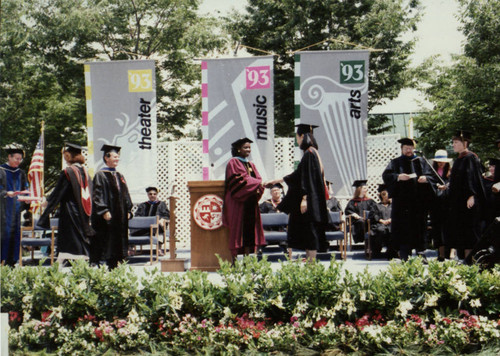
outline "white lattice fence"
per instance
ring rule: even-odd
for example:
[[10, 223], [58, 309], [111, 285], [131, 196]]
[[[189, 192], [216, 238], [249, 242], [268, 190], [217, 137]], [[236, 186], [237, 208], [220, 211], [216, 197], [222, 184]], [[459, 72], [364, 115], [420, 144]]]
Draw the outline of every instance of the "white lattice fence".
[[[177, 231], [178, 247], [185, 248], [190, 246], [190, 200], [187, 182], [191, 180], [202, 180], [202, 147], [201, 142], [190, 142], [179, 141], [158, 144], [158, 186], [160, 190], [159, 198], [167, 201], [174, 185], [175, 187], [175, 195], [179, 198], [177, 202]], [[367, 137], [368, 161], [368, 186], [370, 195], [376, 198], [378, 183], [382, 182], [381, 174], [390, 160], [399, 155], [399, 145], [397, 141], [400, 135], [387, 135], [385, 136], [371, 136]], [[294, 138], [276, 138], [275, 143], [275, 177], [282, 177], [292, 172], [294, 165]], [[344, 207], [349, 197], [340, 197]]]

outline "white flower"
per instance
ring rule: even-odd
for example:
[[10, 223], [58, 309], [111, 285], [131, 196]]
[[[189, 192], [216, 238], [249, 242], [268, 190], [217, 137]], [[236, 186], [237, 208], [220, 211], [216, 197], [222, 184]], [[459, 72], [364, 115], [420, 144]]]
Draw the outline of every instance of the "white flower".
[[87, 289], [87, 284], [85, 280], [82, 280], [77, 286], [77, 290], [78, 290], [82, 291]]
[[279, 295], [274, 299], [270, 300], [270, 303], [281, 309], [285, 309], [284, 305], [283, 304], [283, 299], [281, 295]]
[[360, 294], [360, 301], [364, 301], [368, 300], [366, 298], [366, 294], [363, 290]]
[[413, 308], [413, 307], [412, 303], [409, 301], [401, 301], [399, 305], [396, 310], [397, 310], [398, 314], [399, 314], [404, 317], [405, 316], [409, 313], [407, 312]]
[[169, 294], [169, 299], [170, 297], [172, 307], [177, 310], [181, 309], [182, 307], [183, 302], [180, 293], [172, 291], [170, 291]]
[[470, 303], [471, 307], [478, 308], [476, 307], [481, 307], [481, 303], [479, 297], [478, 299], [474, 299], [470, 301]]
[[65, 292], [62, 286], [57, 286], [55, 289], [56, 295], [60, 297], [64, 297], [65, 296]]
[[248, 301], [253, 302], [255, 299], [255, 297], [254, 293], [248, 292], [246, 292], [243, 296], [243, 298], [247, 299]]
[[129, 313], [128, 315], [128, 319], [129, 319], [131, 323], [135, 323], [139, 321], [139, 316], [134, 307]]
[[435, 294], [430, 295], [426, 293], [425, 296], [425, 301], [424, 306], [426, 307], [430, 307], [437, 306], [437, 302], [439, 298], [439, 295]]

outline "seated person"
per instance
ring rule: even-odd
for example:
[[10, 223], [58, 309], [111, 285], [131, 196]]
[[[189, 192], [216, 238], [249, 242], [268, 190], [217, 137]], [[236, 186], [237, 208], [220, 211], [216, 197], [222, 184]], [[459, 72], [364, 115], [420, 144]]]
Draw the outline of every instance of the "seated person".
[[331, 182], [327, 181], [326, 183], [328, 188], [329, 198], [327, 201], [327, 208], [329, 211], [336, 212], [342, 212], [342, 208], [339, 201], [337, 199], [334, 195], [334, 194]]
[[356, 187], [353, 197], [348, 203], [345, 210], [346, 217], [351, 216], [352, 227], [352, 234], [355, 243], [364, 242], [365, 224], [367, 223], [363, 217], [364, 210], [374, 212], [376, 203], [367, 195], [367, 185], [366, 187], [367, 180], [355, 180], [352, 187]]
[[374, 257], [379, 257], [383, 246], [387, 246], [387, 257], [390, 258], [395, 257], [397, 254], [391, 243], [391, 201], [387, 190], [385, 184], [380, 184], [378, 189], [381, 202], [377, 204], [373, 214], [373, 222], [371, 226], [371, 247]]
[[[334, 195], [333, 189], [332, 187], [332, 183], [328, 181], [326, 181], [327, 186], [328, 190], [329, 198], [327, 201], [327, 209], [332, 212], [340, 212], [341, 214], [341, 220], [344, 221], [343, 212], [342, 208], [339, 201], [337, 199]], [[337, 224], [329, 223], [326, 229], [326, 231], [339, 231], [341, 227]]]
[[283, 188], [282, 184], [278, 183], [275, 184], [270, 187], [271, 199], [269, 199], [265, 201], [259, 205], [260, 211], [262, 213], [276, 213], [281, 212], [277, 209], [277, 205], [281, 202], [283, 193]]
[[[148, 201], [142, 203], [138, 205], [138, 208], [134, 215], [137, 216], [159, 216], [160, 234], [167, 228], [168, 224], [168, 220], [170, 217], [170, 213], [167, 207], [165, 202], [157, 200], [158, 190], [156, 187], [147, 187], [146, 190], [148, 197]], [[149, 235], [149, 229], [131, 229], [131, 235], [136, 236]]]

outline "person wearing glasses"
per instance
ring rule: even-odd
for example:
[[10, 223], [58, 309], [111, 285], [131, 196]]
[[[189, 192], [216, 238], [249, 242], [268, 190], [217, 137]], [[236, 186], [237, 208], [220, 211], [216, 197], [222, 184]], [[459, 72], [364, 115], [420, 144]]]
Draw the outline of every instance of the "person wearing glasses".
[[29, 188], [29, 186], [25, 172], [19, 167], [23, 160], [24, 156], [24, 151], [17, 145], [10, 145], [4, 148], [7, 154], [7, 162], [0, 166], [0, 192], [1, 246], [1, 265], [6, 264], [12, 266], [19, 260], [20, 238], [21, 211], [26, 209], [26, 204], [17, 199], [18, 195]]

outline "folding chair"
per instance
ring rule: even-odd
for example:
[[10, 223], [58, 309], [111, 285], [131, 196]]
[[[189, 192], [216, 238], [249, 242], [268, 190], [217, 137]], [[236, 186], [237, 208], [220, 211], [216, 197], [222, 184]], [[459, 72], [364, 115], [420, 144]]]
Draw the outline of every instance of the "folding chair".
[[339, 248], [341, 256], [346, 261], [346, 249], [347, 241], [346, 224], [345, 220], [342, 220], [342, 212], [333, 212], [329, 211], [330, 219], [329, 224], [334, 225], [339, 225], [340, 229], [339, 231], [326, 231], [325, 233], [327, 241], [339, 241]]
[[264, 214], [261, 214], [261, 219], [264, 231], [264, 235], [267, 245], [282, 245], [287, 242], [287, 234], [286, 230], [288, 223], [288, 215], [284, 213], [268, 213]]
[[[364, 227], [363, 235], [364, 239], [364, 246], [365, 256], [368, 260], [372, 260], [371, 241], [370, 237], [371, 233], [371, 228], [370, 224], [371, 212], [368, 210], [364, 210], [362, 216], [365, 222]], [[348, 217], [348, 224], [347, 228], [348, 228], [349, 239], [350, 251], [352, 251], [352, 247], [353, 243], [352, 241], [353, 229], [352, 227], [353, 223], [353, 218], [350, 214]]]
[[[31, 259], [34, 260], [34, 248], [46, 246], [50, 247], [50, 257], [51, 265], [53, 265], [54, 259], [55, 235], [58, 228], [58, 218], [53, 218], [55, 219], [50, 219], [51, 233], [50, 238], [45, 237], [47, 233], [47, 230], [37, 225], [37, 221], [33, 220], [31, 225], [27, 226], [21, 227], [20, 238], [19, 261], [19, 266], [23, 265], [22, 253], [23, 247], [31, 247]], [[25, 233], [27, 233], [29, 237], [24, 237]], [[36, 236], [41, 234], [41, 237]]]
[[159, 219], [158, 216], [137, 216], [128, 221], [129, 229], [149, 229], [149, 234], [145, 235], [138, 236], [134, 236], [129, 233], [128, 244], [129, 246], [144, 245], [150, 245], [150, 264], [153, 264], [153, 246], [157, 247], [156, 248], [156, 262], [158, 262], [159, 254], [159, 234], [158, 223]]

